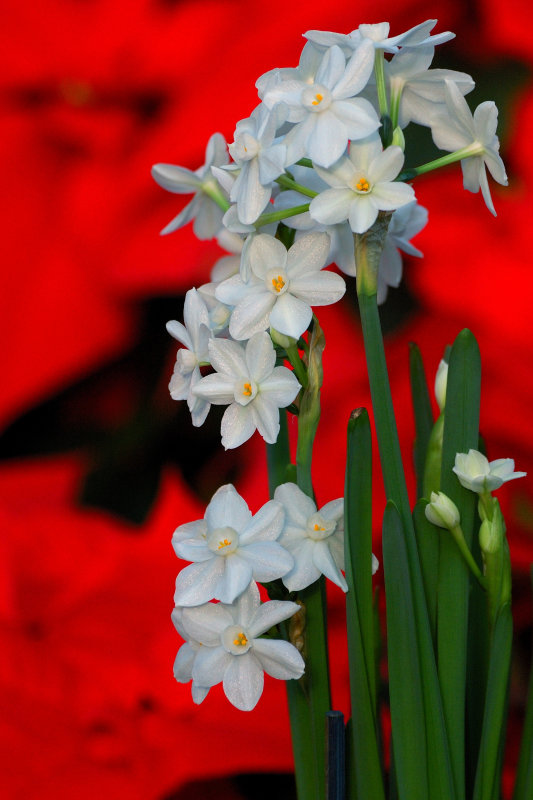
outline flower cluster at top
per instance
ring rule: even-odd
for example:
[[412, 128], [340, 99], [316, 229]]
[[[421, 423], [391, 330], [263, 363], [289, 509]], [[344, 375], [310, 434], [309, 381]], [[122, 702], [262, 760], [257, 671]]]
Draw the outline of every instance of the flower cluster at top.
[[[202, 425], [212, 403], [228, 406], [222, 422], [222, 442], [227, 449], [239, 446], [257, 429], [269, 444], [277, 440], [279, 408], [291, 405], [301, 388], [297, 378], [277, 358], [268, 331], [275, 331], [296, 341], [308, 330], [314, 307], [336, 303], [346, 291], [342, 276], [323, 268], [332, 263], [347, 275], [355, 275], [354, 234], [365, 234], [381, 214], [390, 218], [377, 278], [378, 303], [385, 299], [388, 286], [398, 286], [402, 272], [401, 251], [414, 256], [423, 255], [410, 241], [427, 223], [427, 211], [417, 203], [410, 180], [422, 173], [460, 160], [465, 189], [482, 193], [488, 208], [494, 212], [485, 168], [501, 185], [507, 182], [496, 133], [498, 110], [492, 101], [481, 103], [472, 115], [464, 96], [475, 87], [470, 75], [452, 70], [431, 68], [436, 46], [454, 37], [450, 32], [431, 34], [437, 20], [429, 20], [391, 38], [388, 23], [365, 24], [348, 34], [308, 31], [298, 67], [270, 70], [256, 81], [260, 102], [249, 117], [238, 122], [229, 148], [220, 132], [212, 135], [207, 146], [205, 164], [195, 171], [169, 164], [155, 164], [151, 174], [169, 192], [194, 195], [191, 201], [161, 232], [167, 234], [194, 220], [194, 232], [200, 240], [216, 237], [229, 254], [215, 263], [210, 282], [188, 292], [183, 323], [169, 322], [168, 330], [181, 344], [170, 388], [173, 399], [187, 399], [194, 425]], [[451, 152], [427, 164], [405, 167], [404, 160], [405, 129], [411, 122], [429, 127], [437, 147]], [[209, 364], [216, 372], [203, 377], [200, 368]]]

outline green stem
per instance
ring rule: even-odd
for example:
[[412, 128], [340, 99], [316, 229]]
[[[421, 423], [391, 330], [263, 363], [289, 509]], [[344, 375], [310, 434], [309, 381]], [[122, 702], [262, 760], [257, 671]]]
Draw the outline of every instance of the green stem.
[[299, 354], [297, 344], [286, 348], [287, 357], [291, 364], [298, 380], [303, 388], [307, 387], [308, 383], [308, 378], [305, 366], [302, 361]]
[[222, 192], [219, 185], [214, 178], [202, 183], [202, 191], [212, 199], [224, 212], [228, 210], [230, 206], [230, 202], [229, 201]]
[[380, 113], [382, 115], [388, 115], [388, 104], [386, 92], [386, 86], [384, 68], [384, 52], [377, 48], [375, 52], [374, 68]]
[[292, 207], [293, 208], [262, 214], [254, 224], [256, 228], [257, 228], [276, 222], [280, 222], [287, 218], [307, 212], [309, 209], [309, 203], [298, 206]]
[[275, 181], [282, 187], [286, 189], [291, 189], [296, 191], [301, 194], [313, 198], [317, 196], [319, 193], [295, 181], [287, 175], [281, 175]]
[[464, 535], [461, 526], [459, 525], [450, 530], [450, 531], [458, 547], [461, 554], [467, 565], [480, 584], [481, 588], [486, 589], [486, 582], [466, 543]]
[[482, 155], [484, 152], [483, 146], [476, 143], [474, 143], [458, 150], [414, 168], [403, 171], [395, 180], [404, 181], [409, 180], [417, 176], [451, 164], [469, 157]]

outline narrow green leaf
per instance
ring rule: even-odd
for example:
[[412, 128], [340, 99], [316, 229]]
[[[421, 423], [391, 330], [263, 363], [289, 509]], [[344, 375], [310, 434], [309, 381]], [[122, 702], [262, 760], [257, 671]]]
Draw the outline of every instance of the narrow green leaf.
[[387, 602], [387, 630], [392, 742], [399, 800], [426, 800], [430, 797], [428, 775], [427, 745], [425, 733], [424, 702], [421, 686], [420, 664], [416, 654], [418, 650], [415, 614], [410, 590], [409, 567], [401, 517], [393, 501], [388, 501], [383, 520], [383, 553]]
[[345, 492], [345, 571], [348, 588], [346, 597], [347, 629], [352, 717], [347, 758], [350, 781], [350, 795], [353, 800], [384, 800], [385, 795], [380, 755], [376, 702], [376, 682], [372, 586], [372, 448], [369, 419], [366, 410], [360, 408], [352, 414], [348, 426], [348, 447]]
[[284, 409], [280, 409], [280, 430], [277, 441], [273, 444], [266, 444], [268, 477], [269, 485], [269, 495], [272, 499], [276, 488], [287, 480], [286, 476], [288, 467], [290, 466], [290, 456], [288, 430], [287, 413]]
[[[452, 769], [457, 800], [465, 800], [465, 711], [469, 596], [471, 579], [469, 571], [452, 537], [445, 534], [440, 537], [438, 592], [438, 669], [446, 728], [448, 736]], [[481, 368], [478, 344], [470, 331], [464, 329], [457, 337], [450, 352], [445, 406], [441, 477], [441, 490], [453, 500], [459, 509], [462, 527], [468, 546], [472, 544], [475, 508], [475, 495], [461, 486], [452, 470], [456, 454], [477, 447], [478, 439]]]
[[505, 725], [512, 643], [512, 618], [510, 604], [506, 602], [497, 614], [494, 626], [490, 654], [485, 709], [473, 800], [492, 800], [495, 790], [495, 785], [499, 786], [500, 776], [498, 767], [502, 741], [505, 737]]
[[430, 627], [434, 647], [435, 649], [437, 633], [436, 629], [437, 621], [437, 593], [439, 566], [439, 540], [440, 534], [436, 529], [427, 519], [425, 515], [426, 499], [422, 498], [418, 502], [413, 512], [413, 518], [423, 582]]
[[423, 486], [427, 447], [433, 426], [433, 416], [430, 397], [422, 357], [418, 346], [411, 341], [409, 348], [410, 380], [415, 424], [414, 460], [417, 483], [417, 497], [421, 497], [423, 493]]
[[[519, 759], [513, 796], [513, 800], [529, 800], [533, 795], [533, 666], [530, 674], [526, 712], [522, 734], [522, 738]], [[533, 569], [532, 567], [531, 576], [533, 583]]]

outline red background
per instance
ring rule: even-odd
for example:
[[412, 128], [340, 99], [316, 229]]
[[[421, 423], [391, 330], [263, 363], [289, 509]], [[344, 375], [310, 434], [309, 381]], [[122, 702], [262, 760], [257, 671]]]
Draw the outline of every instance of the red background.
[[[205, 281], [219, 251], [215, 244], [195, 242], [190, 228], [161, 239], [157, 232], [176, 214], [181, 201], [152, 184], [148, 170], [157, 160], [199, 167], [209, 135], [219, 129], [230, 142], [235, 123], [255, 107], [255, 78], [273, 66], [295, 66], [307, 28], [348, 32], [362, 22], [389, 20], [394, 35], [432, 15], [439, 18], [438, 31], [452, 29], [459, 38], [442, 48], [440, 65], [469, 70], [488, 92], [475, 101], [503, 97], [503, 152], [511, 181], [508, 189], [492, 184], [498, 217], [493, 219], [478, 196], [463, 192], [459, 168], [424, 177], [415, 184], [418, 199], [429, 209], [429, 225], [416, 240], [426, 258], [407, 262], [404, 291], [391, 292], [387, 344], [392, 386], [407, 464], [413, 431], [406, 365], [409, 340], [420, 344], [431, 380], [444, 348], [465, 325], [479, 340], [483, 362], [482, 429], [490, 458], [515, 457], [517, 468], [532, 473], [533, 461], [530, 193], [533, 185], [528, 126], [533, 123], [530, 44], [525, 0], [438, 1], [431, 6], [414, 0], [319, 3], [141, 0], [50, 0], [46, 3], [4, 1], [0, 51], [3, 289], [0, 301], [3, 381], [0, 414], [5, 450], [0, 465], [0, 761], [4, 796], [10, 800], [61, 797], [148, 800], [170, 797], [189, 781], [245, 772], [291, 769], [290, 747], [283, 685], [270, 679], [256, 711], [246, 715], [232, 708], [217, 687], [199, 709], [192, 704], [188, 687], [175, 684], [171, 666], [180, 641], [170, 622], [174, 578], [179, 568], [169, 542], [176, 525], [202, 516], [206, 500], [217, 486], [232, 479], [255, 511], [267, 498], [263, 445], [256, 437], [237, 453], [221, 454], [216, 429], [191, 432], [187, 414], [177, 411], [166, 390], [176, 349], [163, 331], [167, 318], [180, 318], [183, 293]], [[319, 314], [326, 333], [324, 415], [318, 438], [314, 475], [320, 504], [343, 494], [344, 422], [353, 406], [370, 405], [361, 342], [353, 307], [347, 302]], [[531, 620], [528, 571], [533, 552], [532, 491], [527, 479], [503, 488], [499, 496], [510, 518], [509, 533], [514, 568], [517, 655], [512, 694], [513, 719], [520, 719]], [[137, 503], [137, 460], [150, 449], [158, 472], [140, 523], [87, 498], [88, 477], [127, 462], [131, 505]], [[335, 704], [347, 711], [346, 672], [342, 628], [342, 596], [332, 591], [332, 636]], [[162, 431], [174, 431], [175, 452], [157, 460]], [[516, 728], [511, 727], [506, 786], [510, 785]], [[384, 500], [376, 469], [376, 532]], [[119, 450], [132, 431], [141, 445]], [[143, 338], [150, 325], [161, 332], [161, 339]], [[203, 463], [195, 457], [196, 441], [203, 443]]]

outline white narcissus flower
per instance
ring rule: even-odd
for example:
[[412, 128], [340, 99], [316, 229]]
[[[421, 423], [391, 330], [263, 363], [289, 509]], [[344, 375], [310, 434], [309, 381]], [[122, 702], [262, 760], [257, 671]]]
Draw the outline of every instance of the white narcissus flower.
[[427, 224], [428, 216], [427, 209], [419, 205], [416, 200], [401, 207], [393, 212], [382, 253], [378, 271], [378, 283], [377, 300], [378, 304], [383, 303], [387, 297], [388, 287], [398, 287], [402, 278], [403, 262], [400, 251], [415, 257], [423, 257], [422, 252], [411, 244], [410, 240], [420, 232]]
[[452, 80], [464, 96], [476, 86], [469, 74], [447, 69], [429, 69], [434, 56], [434, 46], [427, 45], [416, 49], [408, 48], [395, 55], [391, 61], [385, 61], [385, 73], [390, 84], [391, 107], [398, 107], [398, 124], [404, 129], [410, 121], [426, 126], [430, 125], [434, 115], [442, 110], [445, 99], [445, 80]]
[[255, 110], [250, 117], [237, 123], [233, 142], [229, 147], [229, 152], [236, 163], [227, 169], [233, 170], [238, 169], [238, 176], [231, 187], [230, 196], [231, 201], [236, 203], [238, 219], [243, 225], [250, 225], [254, 223], [268, 204], [272, 191], [272, 182], [284, 171], [287, 151], [285, 143], [275, 141], [276, 131], [284, 121], [287, 110], [281, 103], [269, 110], [261, 104]]
[[267, 601], [261, 605], [258, 586], [254, 582], [232, 605], [218, 603], [183, 609], [183, 623], [187, 631], [202, 645], [192, 664], [192, 681], [199, 686], [211, 687], [222, 682], [224, 691], [229, 701], [240, 710], [249, 711], [255, 707], [263, 691], [264, 673], [281, 680], [298, 679], [304, 674], [305, 665], [301, 655], [293, 645], [286, 641], [260, 637], [274, 626], [289, 618], [301, 608], [298, 604], [286, 601]]
[[192, 418], [193, 426], [203, 425], [211, 404], [193, 393], [193, 388], [201, 378], [200, 364], [209, 364], [208, 343], [212, 335], [209, 325], [209, 314], [206, 304], [195, 288], [187, 292], [184, 305], [184, 319], [185, 325], [175, 320], [169, 321], [166, 326], [168, 333], [184, 346], [178, 350], [174, 371], [169, 384], [169, 389], [171, 396], [174, 400], [181, 400], [186, 399]]
[[324, 224], [335, 224], [348, 220], [352, 231], [361, 234], [368, 230], [374, 223], [380, 210], [391, 211], [412, 202], [415, 198], [413, 188], [406, 183], [394, 181], [404, 164], [404, 154], [399, 146], [391, 146], [383, 150], [379, 136], [375, 135], [360, 143], [351, 141], [349, 156], [341, 158], [329, 171], [315, 166], [316, 171], [332, 188], [321, 193], [311, 201], [309, 209], [311, 217]]
[[330, 237], [325, 233], [311, 233], [298, 239], [288, 251], [278, 239], [265, 234], [260, 234], [254, 237], [247, 251], [247, 260], [251, 272], [249, 280], [245, 282], [240, 275], [232, 277], [220, 284], [216, 291], [217, 299], [233, 307], [229, 326], [230, 335], [237, 340], [248, 339], [256, 333], [271, 327], [282, 333], [297, 339], [307, 330], [312, 318], [311, 306], [324, 306], [337, 302], [345, 293], [345, 282], [339, 275], [323, 270], [330, 248]]
[[281, 504], [273, 500], [269, 501], [253, 516], [246, 503], [232, 485], [228, 484], [218, 489], [208, 505], [203, 519], [179, 526], [174, 533], [172, 543], [177, 556], [193, 563], [181, 570], [177, 578], [174, 600], [176, 606], [196, 606], [214, 599], [231, 604], [249, 585], [252, 579], [259, 581], [270, 581], [281, 577], [292, 567], [293, 559], [286, 549], [277, 542], [283, 526], [284, 512]]
[[474, 193], [478, 192], [480, 188], [485, 202], [491, 213], [496, 214], [491, 196], [486, 173], [486, 167], [497, 182], [506, 187], [508, 183], [504, 164], [499, 154], [499, 141], [496, 134], [498, 115], [498, 109], [493, 101], [486, 101], [480, 104], [472, 114], [460, 90], [453, 81], [445, 80], [445, 97], [447, 112], [435, 115], [431, 121], [432, 136], [437, 147], [447, 151], [465, 150], [465, 157], [461, 161], [464, 188]]
[[198, 239], [210, 239], [216, 236], [222, 225], [223, 212], [210, 195], [223, 193], [212, 174], [211, 167], [225, 165], [229, 161], [225, 139], [219, 132], [210, 137], [206, 149], [206, 162], [195, 171], [179, 166], [163, 163], [152, 166], [152, 177], [162, 187], [170, 192], [178, 194], [194, 194], [193, 198], [173, 220], [160, 232], [163, 235], [176, 231], [194, 219], [193, 231]]
[[294, 567], [281, 579], [289, 591], [298, 591], [312, 584], [323, 574], [346, 592], [348, 588], [341, 570], [344, 570], [344, 502], [343, 498], [329, 502], [318, 511], [315, 503], [295, 484], [290, 482], [278, 486], [273, 497], [281, 503], [285, 511], [285, 522], [280, 541], [294, 556]]
[[299, 80], [281, 80], [268, 88], [264, 95], [263, 101], [267, 107], [272, 108], [279, 102], [288, 106], [288, 121], [296, 124], [285, 136], [283, 141], [287, 148], [287, 165], [293, 164], [304, 156], [308, 156], [316, 163], [326, 167], [334, 163], [345, 151], [348, 140], [361, 139], [376, 131], [380, 124], [377, 114], [367, 99], [354, 97], [366, 86], [373, 68], [373, 52], [356, 52], [347, 64], [341, 48], [334, 46], [323, 55], [312, 83]]
[[213, 404], [228, 406], [223, 416], [221, 425], [222, 443], [226, 449], [238, 447], [253, 435], [256, 428], [267, 443], [275, 443], [279, 432], [279, 409], [287, 407], [295, 398], [301, 387], [291, 370], [283, 366], [275, 366], [276, 354], [269, 335], [264, 332], [253, 335], [245, 346], [237, 342], [220, 339], [211, 339], [209, 347], [210, 362], [217, 372], [201, 379], [192, 389], [195, 395]]
[[448, 31], [434, 35], [430, 35], [431, 30], [436, 26], [437, 20], [430, 19], [423, 22], [403, 33], [389, 38], [390, 24], [386, 22], [374, 24], [360, 24], [358, 28], [347, 34], [313, 30], [306, 32], [303, 36], [318, 46], [327, 47], [334, 45], [341, 46], [346, 53], [363, 48], [370, 48], [390, 53], [395, 53], [399, 51], [400, 46], [412, 48], [443, 43], [455, 37], [453, 33]]
[[515, 461], [509, 458], [494, 460], [490, 462], [483, 454], [471, 448], [468, 453], [457, 453], [453, 470], [457, 476], [462, 486], [476, 493], [492, 492], [497, 489], [505, 482], [526, 476], [527, 472], [514, 472]]

